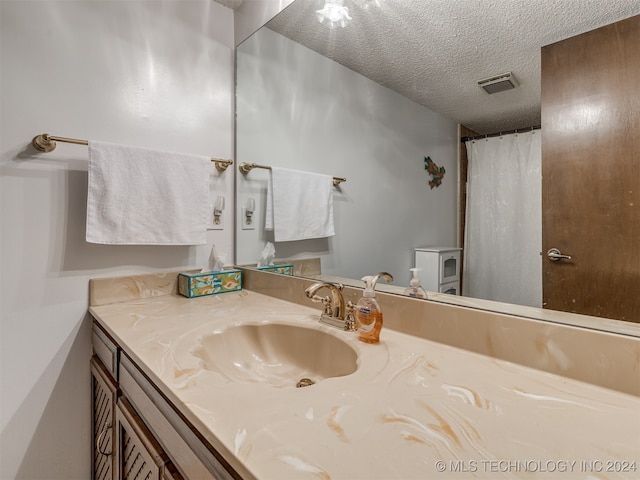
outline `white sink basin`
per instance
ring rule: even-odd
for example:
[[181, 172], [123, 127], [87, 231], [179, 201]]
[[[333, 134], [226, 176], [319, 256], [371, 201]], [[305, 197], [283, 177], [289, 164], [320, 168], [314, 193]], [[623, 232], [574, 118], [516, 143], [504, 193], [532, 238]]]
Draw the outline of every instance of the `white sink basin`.
[[[345, 376], [355, 372], [357, 368], [357, 353], [348, 343], [333, 335], [322, 330], [287, 324], [269, 323], [265, 324], [247, 324], [231, 326], [221, 331], [201, 336], [197, 346], [191, 353], [200, 359], [203, 368], [219, 373], [234, 381], [265, 384], [276, 387], [287, 387], [306, 386], [327, 378]], [[308, 379], [312, 382], [303, 381], [301, 385], [296, 385], [303, 379]]]

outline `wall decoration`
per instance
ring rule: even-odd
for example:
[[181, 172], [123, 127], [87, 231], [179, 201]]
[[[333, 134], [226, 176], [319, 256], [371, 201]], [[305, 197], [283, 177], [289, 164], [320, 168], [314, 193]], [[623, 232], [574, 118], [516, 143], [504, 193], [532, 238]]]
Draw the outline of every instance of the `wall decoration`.
[[425, 163], [425, 168], [431, 176], [432, 178], [429, 182], [430, 188], [439, 187], [445, 174], [445, 167], [439, 167], [432, 161], [430, 157], [425, 157], [424, 161]]

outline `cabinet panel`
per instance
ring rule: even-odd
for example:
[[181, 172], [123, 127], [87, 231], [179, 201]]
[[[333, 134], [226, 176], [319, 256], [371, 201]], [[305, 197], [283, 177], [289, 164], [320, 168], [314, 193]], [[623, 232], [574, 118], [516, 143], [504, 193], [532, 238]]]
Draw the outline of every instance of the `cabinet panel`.
[[142, 422], [126, 399], [120, 398], [117, 403], [116, 415], [117, 435], [117, 467], [119, 480], [162, 480], [163, 467], [167, 460], [160, 447]]
[[115, 442], [114, 427], [115, 405], [117, 393], [117, 386], [104, 367], [95, 358], [91, 359], [90, 365], [92, 376], [92, 435], [93, 445], [92, 476], [93, 480], [113, 480], [115, 476], [114, 446]]

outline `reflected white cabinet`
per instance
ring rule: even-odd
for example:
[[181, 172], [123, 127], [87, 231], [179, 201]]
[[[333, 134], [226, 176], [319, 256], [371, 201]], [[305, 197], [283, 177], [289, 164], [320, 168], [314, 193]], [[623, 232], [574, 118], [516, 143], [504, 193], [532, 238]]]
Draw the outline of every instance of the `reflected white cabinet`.
[[461, 249], [452, 247], [423, 247], [415, 249], [415, 268], [423, 269], [418, 273], [422, 286], [426, 291], [446, 293], [456, 295], [460, 295], [460, 265]]

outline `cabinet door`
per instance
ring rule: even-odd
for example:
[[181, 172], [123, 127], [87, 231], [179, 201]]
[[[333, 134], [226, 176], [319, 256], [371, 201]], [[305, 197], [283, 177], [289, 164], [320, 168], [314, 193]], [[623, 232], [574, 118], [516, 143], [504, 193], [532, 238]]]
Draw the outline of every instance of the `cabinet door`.
[[459, 261], [460, 253], [457, 251], [448, 251], [440, 253], [440, 264], [439, 273], [440, 277], [439, 279], [440, 283], [446, 283], [456, 281], [459, 279]]
[[164, 473], [164, 466], [167, 462], [167, 458], [157, 441], [153, 438], [145, 425], [135, 412], [127, 400], [122, 397], [118, 400], [116, 412], [117, 456], [116, 460], [119, 480], [162, 480]]
[[94, 356], [90, 363], [92, 378], [92, 428], [93, 452], [93, 480], [111, 480], [115, 479], [114, 447], [115, 443], [114, 427], [115, 407], [117, 392], [117, 386], [102, 364]]

